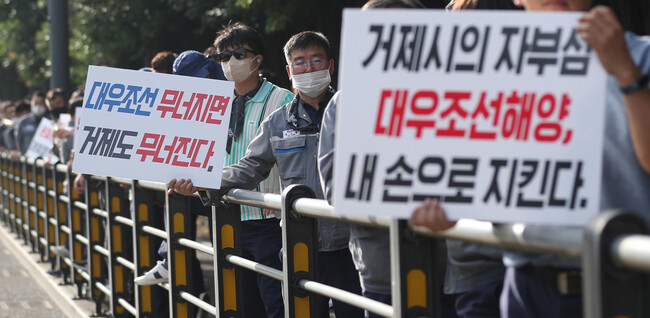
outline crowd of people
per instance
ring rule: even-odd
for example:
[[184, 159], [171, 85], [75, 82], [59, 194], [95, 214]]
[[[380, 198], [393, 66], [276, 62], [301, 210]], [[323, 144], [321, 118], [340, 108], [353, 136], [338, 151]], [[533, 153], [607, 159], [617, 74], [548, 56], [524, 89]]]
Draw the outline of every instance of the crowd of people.
[[[221, 186], [219, 190], [196, 188], [190, 179], [171, 179], [168, 184], [170, 194], [191, 195], [198, 192], [200, 198], [191, 198], [193, 212], [211, 216], [211, 206], [221, 206], [223, 195], [235, 188], [276, 194], [293, 183], [311, 187], [317, 198], [331, 200], [336, 116], [336, 107], [363, 107], [363, 105], [341, 105], [338, 92], [330, 85], [336, 66], [327, 37], [319, 32], [305, 31], [293, 35], [284, 46], [287, 75], [293, 84], [291, 89], [280, 88], [258, 74], [261, 63], [282, 63], [265, 60], [265, 42], [256, 30], [243, 23], [231, 23], [219, 31], [212, 47], [203, 53], [191, 50], [180, 53], [160, 52], [151, 61], [151, 71], [235, 82]], [[488, 8], [515, 6], [530, 11], [582, 11], [577, 32], [593, 49], [608, 74], [601, 210], [616, 208], [639, 212], [646, 220], [650, 220], [650, 130], [650, 89], [647, 84], [650, 71], [650, 39], [624, 32], [615, 14], [608, 7], [592, 7], [591, 0], [526, 0], [500, 1], [451, 1], [449, 9], [457, 10], [483, 6]], [[582, 317], [580, 263], [547, 255], [531, 255], [447, 239], [445, 253], [438, 256], [447, 260], [441, 310], [444, 317]], [[318, 281], [387, 304], [392, 302], [388, 230], [326, 220], [318, 218]], [[73, 159], [70, 127], [74, 121], [74, 108], [81, 106], [83, 93], [79, 91], [68, 100], [65, 92], [55, 89], [47, 93], [35, 92], [29, 101], [5, 102], [1, 104], [3, 120], [0, 130], [0, 147], [11, 153], [12, 159], [25, 154], [38, 124], [43, 119], [57, 121], [68, 111], [67, 123], [58, 123], [55, 135], [57, 142], [52, 157], [65, 162]], [[280, 270], [282, 238], [279, 215], [272, 211], [241, 205], [241, 236], [243, 257]], [[284, 317], [284, 307], [280, 281], [245, 270], [243, 296], [246, 317]], [[444, 231], [456, 225], [447, 218], [442, 202], [427, 199], [411, 216], [411, 224], [427, 227], [433, 231]], [[134, 279], [137, 285], [150, 285], [165, 282], [168, 278], [166, 245], [163, 241], [159, 251], [162, 260], [144, 275]], [[370, 0], [363, 8], [424, 8], [418, 0]], [[337, 317], [379, 317], [334, 299], [333, 310]], [[315, 317], [328, 317], [328, 299], [320, 297], [322, 312], [315, 313]], [[75, 189], [83, 192], [85, 177], [81, 174], [75, 181]]]

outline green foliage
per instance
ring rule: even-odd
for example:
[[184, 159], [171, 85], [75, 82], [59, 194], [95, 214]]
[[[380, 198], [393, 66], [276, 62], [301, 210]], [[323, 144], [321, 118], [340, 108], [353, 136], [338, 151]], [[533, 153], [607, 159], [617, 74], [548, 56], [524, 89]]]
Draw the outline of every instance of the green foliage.
[[[320, 31], [330, 38], [336, 54], [340, 33], [341, 10], [345, 7], [360, 7], [366, 0], [323, 1], [319, 0], [126, 0], [68, 0], [69, 22], [69, 50], [72, 89], [84, 85], [88, 65], [99, 65], [135, 69], [149, 65], [152, 57], [159, 51], [170, 50], [178, 53], [190, 49], [201, 51], [211, 45], [218, 30], [231, 21], [241, 21], [250, 25], [262, 33], [267, 45], [263, 69], [277, 84], [289, 86], [285, 73], [282, 46], [291, 35], [304, 30]], [[34, 89], [48, 90], [50, 78], [48, 0], [1, 0], [0, 5], [0, 99], [15, 99], [25, 96]]]

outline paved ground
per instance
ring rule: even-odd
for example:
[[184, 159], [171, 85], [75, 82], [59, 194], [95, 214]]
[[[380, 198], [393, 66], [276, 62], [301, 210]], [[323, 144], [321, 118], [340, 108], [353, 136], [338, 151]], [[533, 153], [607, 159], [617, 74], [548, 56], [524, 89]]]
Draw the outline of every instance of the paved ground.
[[0, 221], [0, 318], [47, 317], [57, 318], [62, 317], [88, 317], [82, 312], [80, 304], [74, 304], [72, 300], [73, 291], [71, 287], [60, 288], [57, 281], [46, 273], [46, 264], [35, 263], [36, 255], [28, 253], [28, 248], [22, 245], [22, 240], [17, 240], [14, 233], [10, 233], [7, 227]]

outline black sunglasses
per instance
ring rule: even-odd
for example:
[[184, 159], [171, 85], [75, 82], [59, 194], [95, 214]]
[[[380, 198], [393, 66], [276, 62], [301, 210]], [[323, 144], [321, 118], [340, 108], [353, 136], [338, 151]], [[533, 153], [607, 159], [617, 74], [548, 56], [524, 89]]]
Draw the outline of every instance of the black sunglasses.
[[258, 54], [256, 52], [245, 48], [239, 48], [232, 51], [224, 51], [220, 53], [216, 53], [216, 52], [213, 53], [209, 56], [218, 62], [226, 62], [230, 60], [231, 56], [233, 56], [237, 59], [240, 60], [245, 58], [247, 54], [247, 52], [250, 52], [254, 54]]

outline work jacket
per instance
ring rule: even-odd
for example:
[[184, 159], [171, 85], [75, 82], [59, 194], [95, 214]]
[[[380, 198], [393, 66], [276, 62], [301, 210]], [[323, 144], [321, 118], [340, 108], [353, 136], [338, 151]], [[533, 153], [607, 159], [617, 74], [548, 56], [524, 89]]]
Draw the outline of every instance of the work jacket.
[[[321, 189], [317, 165], [317, 159], [320, 123], [313, 123], [300, 100], [298, 93], [292, 101], [269, 115], [262, 123], [255, 137], [248, 146], [246, 154], [238, 163], [224, 168], [222, 176], [221, 193], [226, 189], [236, 188], [245, 189], [254, 189], [260, 181], [266, 179], [272, 168], [277, 165], [282, 188], [295, 184], [302, 184], [312, 189], [319, 200], [325, 198]], [[318, 219], [319, 239], [319, 251], [333, 251], [348, 248], [349, 234], [349, 224], [328, 220]], [[216, 191], [208, 191], [206, 198], [212, 202], [220, 199], [215, 197]], [[334, 93], [330, 91], [325, 98], [329, 100]]]

